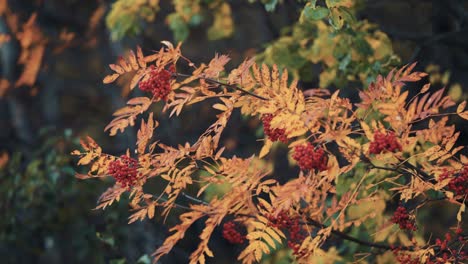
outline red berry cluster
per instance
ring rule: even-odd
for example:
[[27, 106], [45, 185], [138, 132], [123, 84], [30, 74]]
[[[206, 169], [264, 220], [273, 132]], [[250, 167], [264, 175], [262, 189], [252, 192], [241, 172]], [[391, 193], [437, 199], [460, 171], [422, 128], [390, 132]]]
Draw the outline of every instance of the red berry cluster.
[[289, 141], [285, 132], [285, 129], [281, 129], [277, 128], [273, 129], [271, 127], [271, 120], [273, 119], [273, 115], [271, 114], [266, 114], [262, 116], [262, 120], [264, 128], [264, 133], [270, 140], [274, 141], [278, 141], [278, 140], [286, 144]]
[[272, 215], [268, 215], [267, 217], [269, 221], [269, 225], [275, 227], [279, 229], [288, 228], [291, 226], [292, 222], [292, 220], [289, 215], [286, 211], [281, 211], [276, 217]]
[[446, 233], [445, 235], [445, 239], [443, 240], [442, 240], [438, 238], [436, 240], [436, 245], [441, 247], [440, 248], [441, 250], [445, 250], [447, 249], [447, 245], [452, 239], [452, 235], [451, 237], [450, 233]]
[[287, 243], [288, 247], [292, 249], [295, 256], [299, 258], [303, 257], [306, 253], [306, 251], [300, 251], [300, 247], [303, 241], [306, 237], [306, 233], [302, 228], [299, 222], [299, 218], [297, 217], [291, 218], [286, 211], [282, 211], [275, 217], [272, 215], [267, 216], [269, 221], [269, 225], [281, 229], [286, 229], [289, 234], [289, 238]]
[[239, 231], [239, 226], [234, 221], [230, 221], [225, 223], [224, 223], [223, 227], [222, 236], [231, 243], [234, 244], [242, 244], [245, 240], [245, 235], [242, 235]]
[[310, 170], [315, 169], [321, 171], [327, 170], [328, 157], [323, 149], [321, 148], [314, 149], [310, 142], [306, 143], [308, 144], [296, 146], [294, 152], [293, 156], [292, 156], [294, 160], [296, 160], [301, 170]]
[[409, 214], [406, 208], [405, 207], [400, 205], [394, 213], [394, 214], [391, 219], [392, 223], [399, 224], [399, 228], [403, 230], [410, 230], [415, 231], [417, 228], [414, 219], [411, 219]]
[[[450, 248], [450, 246], [455, 244], [452, 236], [450, 233], [446, 233], [443, 241], [437, 237], [436, 241], [436, 245], [440, 248], [440, 252], [444, 252], [438, 257], [434, 256], [434, 257], [426, 263], [431, 264], [440, 264], [457, 262], [460, 263], [465, 263], [468, 259], [468, 253], [463, 250], [459, 250], [456, 248]], [[458, 241], [462, 243], [464, 242], [464, 238], [461, 234], [463, 229], [459, 228], [458, 227], [455, 233], [458, 237]]]
[[370, 144], [369, 150], [370, 154], [379, 154], [385, 151], [393, 152], [400, 151], [402, 150], [402, 146], [400, 144], [397, 140], [395, 135], [394, 132], [390, 132], [386, 134], [380, 133], [382, 132], [377, 131], [374, 135], [374, 140]]
[[120, 158], [110, 163], [108, 170], [108, 172], [111, 176], [115, 178], [118, 183], [122, 186], [128, 189], [136, 183], [137, 179], [138, 172], [137, 171], [138, 165], [138, 161], [125, 155], [122, 155]]
[[171, 87], [170, 83], [172, 78], [175, 71], [174, 67], [172, 67], [168, 70], [164, 69], [156, 70], [152, 65], [152, 69], [149, 74], [149, 78], [139, 83], [139, 87], [142, 91], [146, 92], [150, 92], [153, 94], [154, 98], [160, 100], [160, 99], [165, 100], [171, 91]]
[[288, 229], [290, 238], [289, 237], [288, 243], [288, 247], [292, 249], [295, 256], [299, 258], [303, 257], [306, 253], [306, 251], [302, 251], [301, 252], [300, 247], [302, 243], [306, 237], [306, 235], [299, 223], [299, 220], [296, 218]]
[[[463, 195], [467, 193], [468, 193], [468, 165], [465, 165], [463, 169], [457, 174], [452, 175], [452, 179], [450, 181], [447, 187], [457, 195]], [[442, 180], [449, 178], [453, 173], [446, 170], [440, 177], [439, 179]]]

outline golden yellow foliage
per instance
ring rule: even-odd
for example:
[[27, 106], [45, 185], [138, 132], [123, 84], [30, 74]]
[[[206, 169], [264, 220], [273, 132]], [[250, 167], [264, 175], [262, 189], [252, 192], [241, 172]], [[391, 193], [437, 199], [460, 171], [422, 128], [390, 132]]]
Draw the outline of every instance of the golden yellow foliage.
[[[247, 229], [247, 234], [238, 236], [236, 241], [248, 241], [237, 258], [243, 263], [254, 263], [276, 250], [287, 240], [298, 263], [332, 263], [341, 259], [335, 247], [323, 248], [326, 242], [335, 237], [363, 245], [388, 250], [375, 258], [378, 263], [393, 261], [389, 253], [393, 248], [384, 242], [400, 244], [401, 248], [419, 259], [433, 259], [438, 247], [424, 242], [416, 232], [414, 238], [420, 244], [413, 244], [405, 233], [396, 231], [392, 224], [400, 224], [400, 228], [413, 228], [416, 213], [431, 199], [431, 193], [436, 192], [447, 202], [457, 204], [459, 208], [456, 218], [461, 223], [465, 209], [466, 193], [455, 184], [466, 170], [468, 160], [465, 156], [455, 157], [463, 147], [456, 144], [460, 134], [453, 126], [447, 125], [448, 119], [439, 115], [465, 115], [465, 102], [461, 102], [454, 113], [443, 113], [455, 103], [441, 90], [431, 93], [425, 84], [417, 95], [410, 99], [404, 83], [420, 81], [427, 74], [412, 71], [416, 64], [408, 65], [379, 77], [366, 89], [360, 91], [360, 101], [356, 103], [341, 97], [338, 91], [332, 94], [315, 89], [304, 92], [299, 89], [296, 80], [290, 80], [287, 69], [280, 72], [277, 66], [258, 65], [250, 58], [233, 70], [221, 75], [230, 59], [227, 55], [217, 55], [207, 64], [197, 66], [182, 55], [180, 46], [174, 47], [170, 42], [162, 42], [166, 47], [151, 55], [144, 56], [139, 48], [126, 59], [110, 66], [114, 73], [106, 77], [104, 82], [109, 83], [124, 74], [135, 74], [133, 86], [153, 74], [150, 68], [160, 70], [169, 65], [187, 63], [192, 72], [188, 74], [173, 72], [170, 91], [163, 109], [171, 117], [192, 104], [210, 102], [217, 119], [192, 143], [186, 142], [175, 147], [169, 146], [157, 140], [158, 123], [151, 111], [146, 121], [142, 120], [137, 135], [135, 160], [129, 154], [119, 158], [104, 153], [97, 143], [89, 137], [81, 142], [84, 151], [75, 151], [71, 154], [80, 156], [79, 165], [91, 165], [88, 175], [76, 175], [82, 179], [107, 176], [115, 177], [117, 182], [102, 195], [97, 208], [105, 208], [117, 201], [124, 192], [129, 191], [133, 213], [129, 218], [129, 223], [155, 217], [157, 207], [162, 209], [161, 215], [165, 217], [175, 208], [186, 210], [180, 217], [180, 223], [169, 229], [172, 233], [154, 253], [155, 261], [168, 254], [194, 222], [203, 219], [205, 226], [199, 235], [200, 241], [197, 248], [190, 256], [190, 263], [205, 263], [207, 257], [215, 256], [208, 246], [215, 229], [230, 217]], [[252, 118], [269, 117], [264, 139], [259, 156], [243, 157], [226, 157], [221, 142], [221, 136], [228, 124], [233, 112], [237, 110]], [[301, 171], [292, 171], [285, 182], [272, 178], [272, 169], [264, 160], [276, 140], [270, 133], [281, 134], [285, 139], [280, 147], [288, 148]], [[113, 135], [136, 123], [138, 116], [148, 111], [155, 98], [144, 96], [130, 99], [127, 106], [115, 111], [115, 117], [105, 129]], [[390, 202], [395, 195], [400, 200], [417, 204], [412, 208], [399, 208], [400, 215], [389, 216], [387, 211], [393, 209]], [[156, 178], [164, 186], [161, 194], [145, 193], [143, 188], [148, 178]], [[370, 241], [354, 237], [346, 232], [366, 227]], [[203, 196], [207, 189], [218, 186], [225, 192], [221, 195]], [[123, 176], [130, 183], [126, 188], [121, 184]], [[427, 125], [416, 128], [415, 123], [425, 121]], [[189, 194], [189, 187], [197, 193], [196, 197]], [[117, 168], [119, 174], [107, 168]]]

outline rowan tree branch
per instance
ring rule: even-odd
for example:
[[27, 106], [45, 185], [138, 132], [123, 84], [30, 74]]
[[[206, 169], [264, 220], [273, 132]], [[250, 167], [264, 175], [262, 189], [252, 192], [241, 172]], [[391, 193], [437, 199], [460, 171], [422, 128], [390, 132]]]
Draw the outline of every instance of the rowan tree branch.
[[[240, 91], [245, 94], [249, 95], [261, 100], [267, 101], [268, 99], [246, 90], [234, 84], [228, 84], [215, 80], [211, 78], [208, 78], [201, 76], [200, 75], [199, 79], [202, 79], [212, 84], [215, 84], [229, 88]], [[191, 75], [178, 73], [174, 73], [174, 76], [179, 77], [191, 77]]]
[[[414, 247], [399, 246], [397, 247], [385, 244], [377, 243], [359, 239], [337, 230], [332, 230], [331, 233], [336, 236], [344, 239], [349, 241], [357, 243], [361, 245], [380, 249], [391, 250], [397, 248], [404, 251], [410, 251], [414, 250]], [[210, 205], [208, 203], [182, 192], [182, 196], [191, 201], [206, 205]], [[324, 229], [329, 227], [315, 220], [311, 220], [306, 223], [316, 227]], [[189, 207], [175, 203], [175, 206], [184, 209], [191, 210]], [[240, 214], [239, 216], [249, 217], [254, 218], [256, 217], [252, 215]]]

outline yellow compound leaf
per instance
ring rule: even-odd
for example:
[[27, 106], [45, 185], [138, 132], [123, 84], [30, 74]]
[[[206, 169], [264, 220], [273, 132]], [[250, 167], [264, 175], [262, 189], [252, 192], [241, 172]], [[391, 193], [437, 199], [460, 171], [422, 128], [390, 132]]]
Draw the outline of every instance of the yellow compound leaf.
[[124, 69], [120, 66], [116, 64], [110, 64], [109, 67], [118, 74], [123, 74], [125, 73]]
[[262, 158], [266, 156], [269, 152], [273, 144], [273, 142], [271, 140], [267, 139], [264, 142], [264, 144], [259, 154], [259, 158]]
[[107, 75], [103, 80], [103, 82], [104, 84], [108, 84], [113, 82], [121, 75], [117, 74], [113, 74], [111, 75]]
[[424, 155], [427, 157], [429, 157], [438, 152], [441, 150], [441, 147], [437, 145], [435, 146], [434, 146], [428, 149], [424, 152]]
[[370, 131], [370, 127], [367, 124], [367, 123], [361, 121], [360, 123], [362, 128], [363, 129], [366, 136], [370, 141], [373, 141], [374, 140], [374, 136], [371, 130]]
[[457, 215], [457, 221], [460, 222], [462, 221], [462, 215], [465, 211], [466, 207], [465, 203], [462, 203], [462, 204], [459, 209]]
[[152, 203], [148, 206], [148, 218], [151, 219], [154, 217], [155, 211], [155, 205], [156, 204]]
[[459, 116], [466, 120], [468, 120], [468, 111], [463, 111], [465, 112], [458, 113]]
[[137, 52], [136, 57], [137, 55], [137, 60], [141, 68], [146, 68], [146, 63], [142, 50], [140, 46], [137, 47]]
[[78, 165], [86, 165], [88, 164], [94, 159], [94, 155], [91, 153], [89, 153], [87, 154], [78, 161]]
[[139, 64], [138, 64], [136, 56], [134, 52], [132, 51], [134, 50], [130, 50], [130, 54], [128, 58], [130, 64], [133, 69], [134, 70], [138, 70], [139, 68]]
[[431, 84], [429, 83], [428, 83], [424, 85], [420, 92], [421, 94], [426, 93], [429, 89]]
[[229, 109], [225, 106], [225, 105], [217, 103], [218, 104], [214, 104], [213, 107], [213, 108], [221, 111], [225, 111]]
[[461, 102], [457, 108], [457, 114], [459, 114], [463, 112], [466, 106], [466, 101], [462, 101], [464, 102]]
[[140, 81], [141, 80], [144, 78], [147, 73], [145, 70], [138, 70], [136, 74], [132, 77], [132, 79], [130, 83], [130, 90], [133, 90]]
[[129, 105], [116, 111], [113, 115], [116, 116], [105, 128], [104, 131], [110, 131], [110, 135], [114, 137], [118, 131], [123, 132], [127, 126], [133, 126], [137, 115], [141, 114], [148, 109], [152, 102], [150, 98], [144, 97], [131, 98], [127, 103]]

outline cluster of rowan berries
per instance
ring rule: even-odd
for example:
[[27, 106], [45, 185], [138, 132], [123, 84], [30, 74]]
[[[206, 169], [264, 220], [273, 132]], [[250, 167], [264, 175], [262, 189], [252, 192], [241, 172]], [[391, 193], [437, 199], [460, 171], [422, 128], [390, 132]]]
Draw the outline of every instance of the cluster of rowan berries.
[[436, 240], [436, 245], [440, 247], [441, 250], [446, 250], [447, 248], [448, 243], [452, 240], [452, 238], [451, 234], [447, 232], [445, 235], [445, 236], [444, 240], [442, 240], [438, 238]]
[[242, 244], [245, 240], [245, 236], [240, 233], [238, 224], [237, 224], [233, 221], [229, 221], [225, 223], [224, 223], [223, 227], [222, 236], [228, 241], [233, 244]]
[[391, 219], [392, 222], [399, 225], [399, 228], [403, 230], [410, 230], [415, 231], [417, 228], [414, 219], [411, 219], [411, 218], [406, 207], [400, 205], [394, 213]]
[[[450, 248], [451, 243], [453, 245], [454, 240], [451, 234], [447, 232], [442, 240], [438, 238], [436, 240], [436, 244], [440, 249], [440, 251], [444, 253], [438, 255], [441, 256], [435, 257], [427, 262], [429, 264], [442, 264], [452, 262], [456, 260], [460, 263], [464, 263], [464, 261], [468, 260], [468, 253], [464, 250], [459, 250], [455, 248]], [[462, 235], [462, 229], [458, 227], [454, 233], [458, 236], [458, 240], [462, 243], [465, 241]]]
[[450, 251], [456, 254], [453, 255], [448, 253], [449, 252], [444, 252], [439, 256], [436, 257], [434, 256], [424, 264], [436, 264], [455, 263], [466, 263], [467, 260], [468, 262], [468, 256], [466, 252], [464, 251], [456, 252], [458, 251]]
[[301, 170], [310, 170], [315, 169], [321, 171], [327, 170], [328, 157], [325, 152], [324, 149], [320, 148], [315, 149], [309, 141], [306, 145], [300, 145], [296, 146], [292, 158], [296, 160]]
[[271, 114], [265, 114], [262, 116], [262, 120], [264, 128], [264, 133], [270, 140], [274, 141], [278, 141], [278, 140], [286, 144], [288, 141], [288, 139], [284, 129], [280, 129], [278, 128], [272, 129], [271, 126], [271, 120], [273, 119], [273, 115]]
[[295, 256], [299, 258], [304, 256], [306, 253], [306, 251], [300, 249], [301, 244], [306, 237], [306, 234], [304, 230], [301, 226], [298, 217], [291, 218], [286, 211], [281, 211], [276, 217], [272, 215], [268, 215], [267, 217], [269, 221], [269, 225], [275, 227], [279, 229], [286, 229], [289, 234], [289, 238], [287, 242], [288, 247], [292, 249]]
[[457, 174], [455, 174], [446, 170], [440, 177], [439, 179], [442, 180], [449, 178], [450, 176], [452, 177], [449, 183], [448, 184], [448, 188], [452, 191], [457, 195], [463, 195], [467, 193], [468, 193], [468, 165], [465, 165], [463, 169]]
[[303, 250], [299, 250], [302, 243], [306, 237], [306, 235], [299, 223], [299, 220], [296, 218], [288, 229], [289, 233], [288, 247], [292, 249], [295, 256], [299, 258], [303, 257], [306, 253], [307, 252]]
[[168, 70], [164, 69], [155, 69], [153, 65], [152, 68], [147, 79], [144, 80], [139, 83], [139, 87], [142, 91], [147, 92], [151, 92], [154, 98], [158, 100], [166, 100], [171, 91], [171, 85], [170, 83], [172, 78], [175, 71], [174, 67], [172, 67]]
[[123, 187], [129, 189], [136, 183], [138, 174], [137, 170], [138, 166], [138, 161], [123, 154], [120, 158], [110, 163], [108, 169], [108, 173]]
[[385, 134], [378, 131], [374, 133], [374, 141], [371, 142], [369, 148], [369, 153], [372, 154], [379, 154], [385, 151], [393, 152], [400, 151], [402, 150], [402, 146], [400, 144], [397, 140], [395, 135], [394, 132], [390, 132], [386, 134]]
[[289, 214], [285, 211], [281, 211], [277, 216], [271, 215], [271, 214], [267, 216], [268, 222], [269, 220], [269, 225], [275, 227], [279, 229], [287, 228], [290, 226], [291, 226], [293, 220], [290, 218]]

